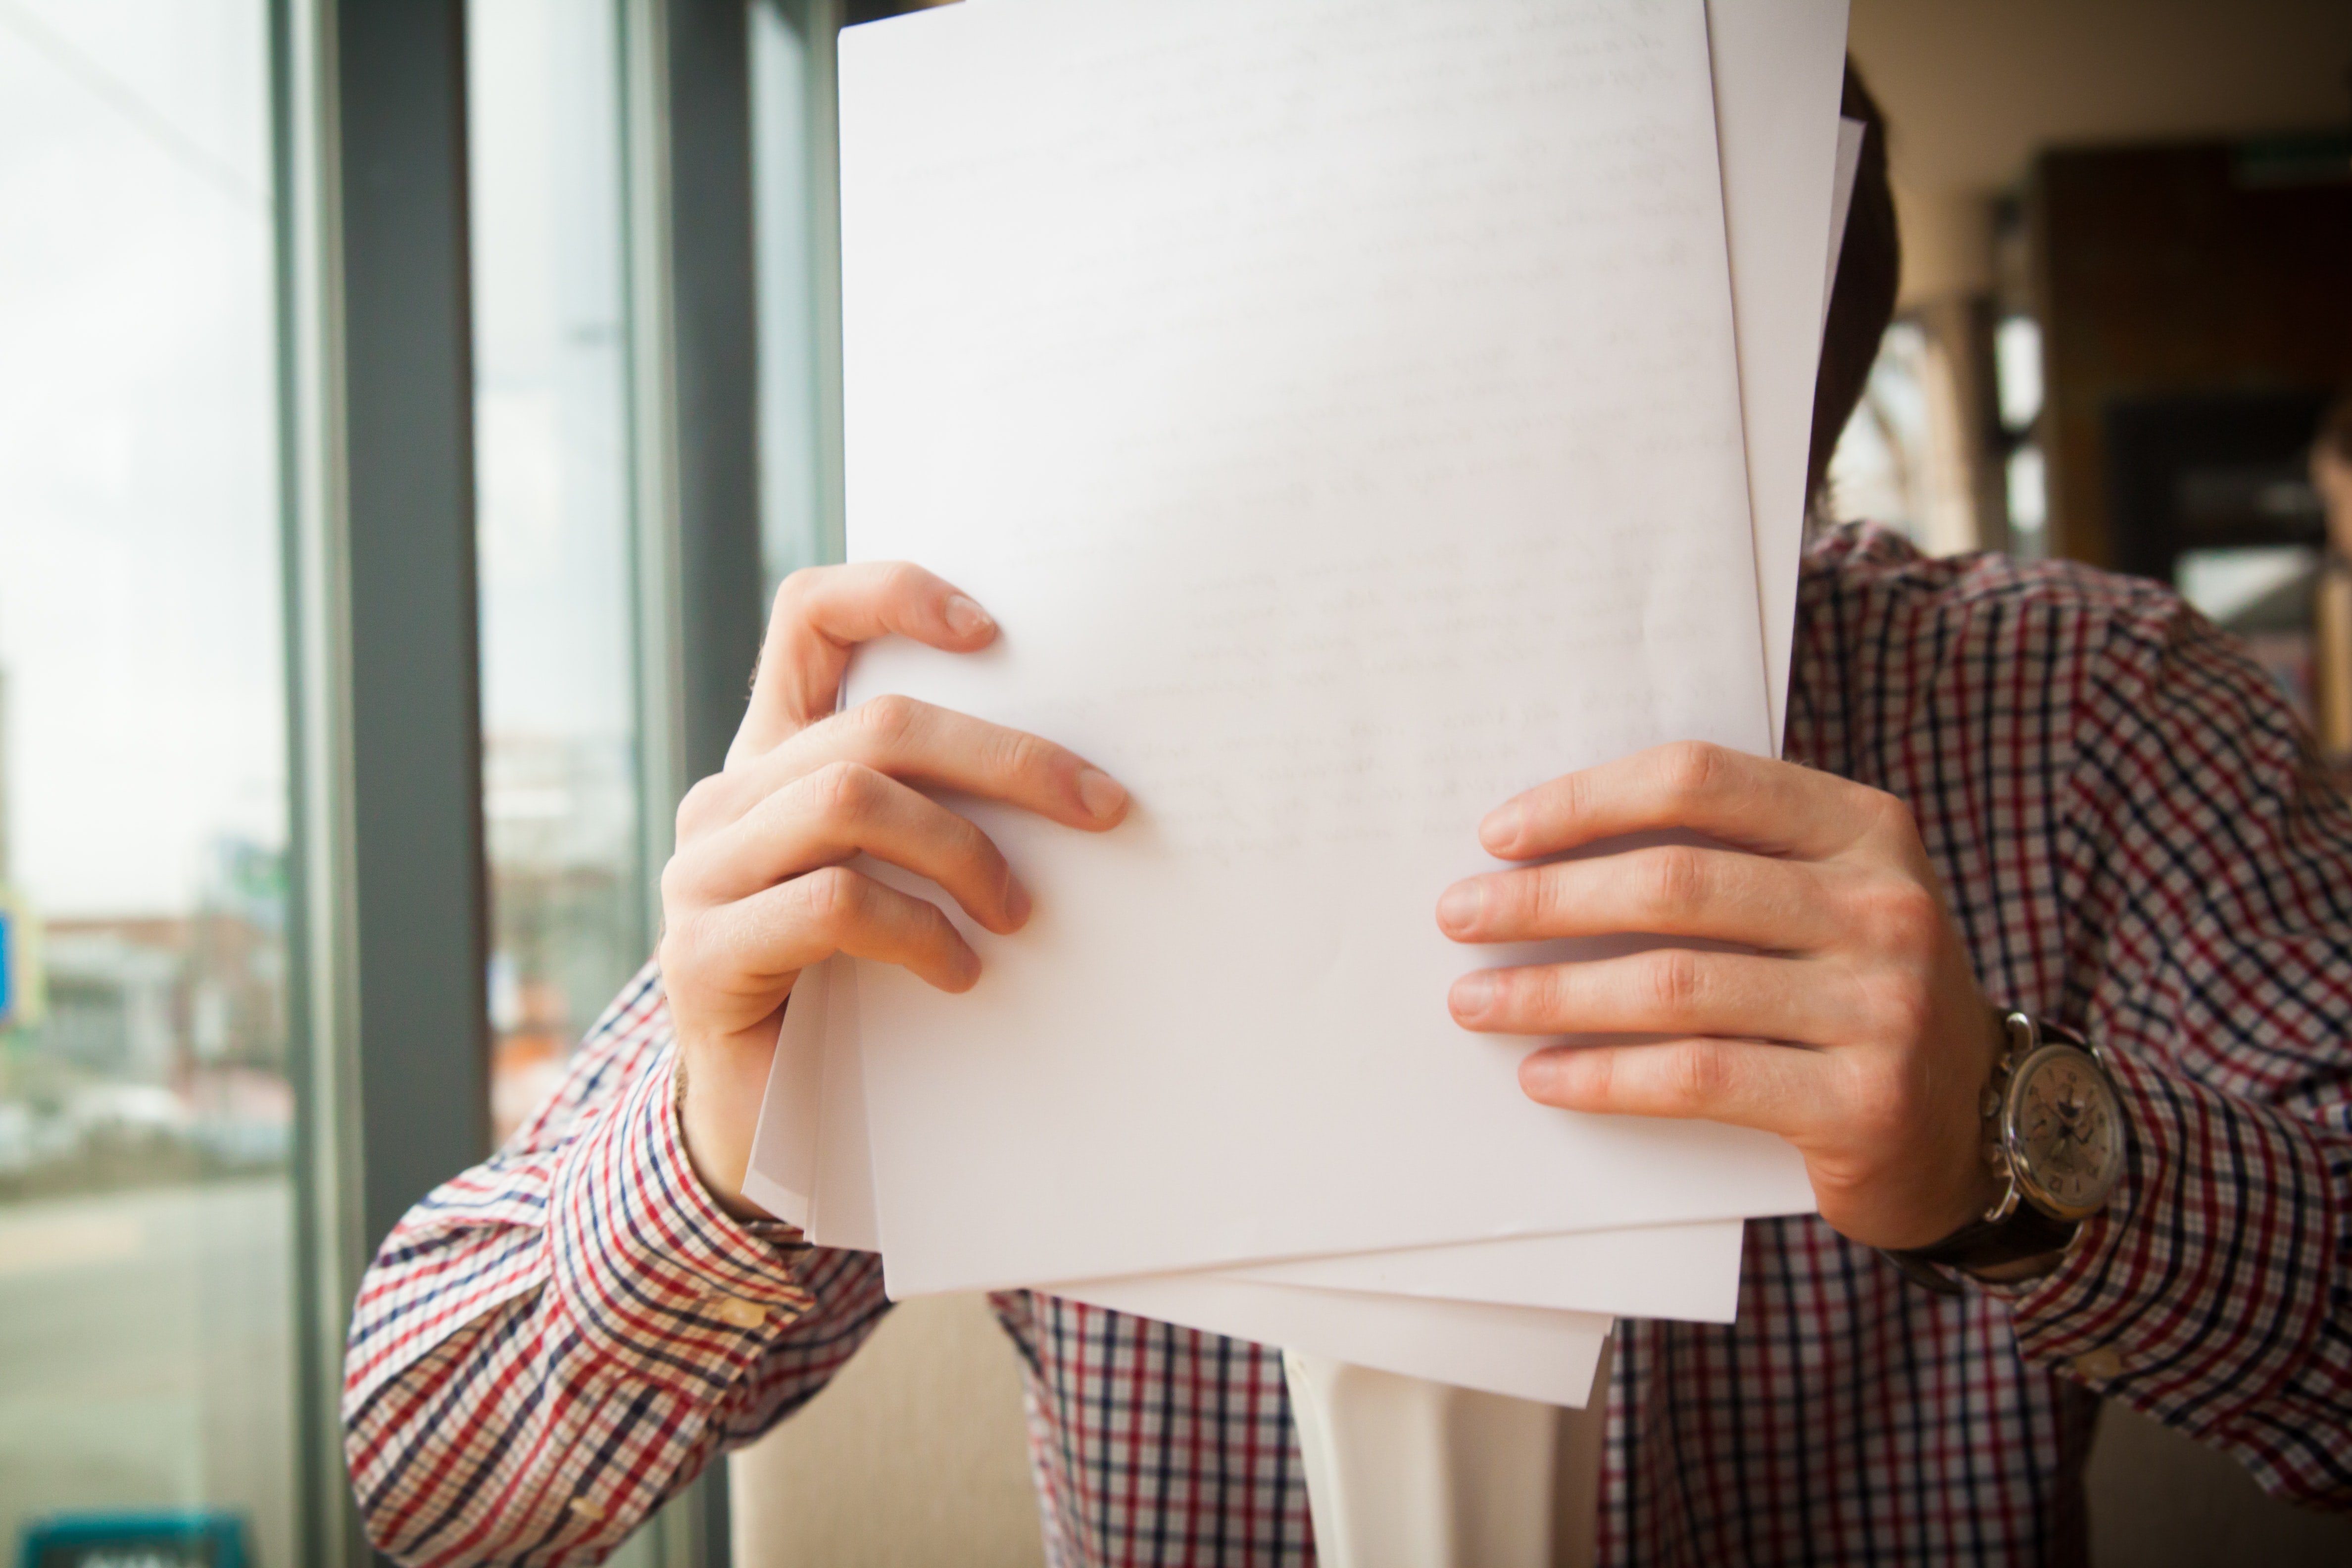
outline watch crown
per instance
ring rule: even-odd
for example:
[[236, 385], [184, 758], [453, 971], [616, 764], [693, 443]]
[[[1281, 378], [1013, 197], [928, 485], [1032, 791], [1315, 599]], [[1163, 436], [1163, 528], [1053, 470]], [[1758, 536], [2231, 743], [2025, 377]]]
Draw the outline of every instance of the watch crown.
[[1979, 1111], [1980, 1119], [1990, 1119], [2000, 1110], [2001, 1103], [2001, 1096], [1996, 1088], [1989, 1086], [1982, 1091]]

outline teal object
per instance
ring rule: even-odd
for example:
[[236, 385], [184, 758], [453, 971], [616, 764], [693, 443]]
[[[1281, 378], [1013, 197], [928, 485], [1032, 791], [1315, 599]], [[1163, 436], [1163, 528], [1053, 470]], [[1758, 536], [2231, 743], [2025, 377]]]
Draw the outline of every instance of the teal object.
[[54, 1516], [27, 1524], [21, 1538], [19, 1568], [253, 1568], [243, 1515], [218, 1511], [191, 1510]]

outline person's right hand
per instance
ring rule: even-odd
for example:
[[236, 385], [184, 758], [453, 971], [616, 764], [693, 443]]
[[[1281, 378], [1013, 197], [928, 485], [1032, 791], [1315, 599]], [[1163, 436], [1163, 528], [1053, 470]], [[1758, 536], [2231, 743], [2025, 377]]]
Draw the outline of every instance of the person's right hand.
[[1129, 800], [1122, 786], [1062, 746], [904, 697], [882, 696], [835, 714], [839, 686], [854, 646], [894, 632], [950, 652], [976, 652], [996, 638], [997, 626], [978, 605], [930, 574], [903, 563], [811, 568], [791, 575], [779, 589], [748, 711], [721, 773], [696, 784], [678, 808], [676, 850], [662, 876], [664, 926], [658, 954], [685, 1075], [680, 1124], [696, 1173], [722, 1205], [740, 1215], [760, 1213], [739, 1195], [784, 1007], [800, 970], [835, 952], [902, 965], [938, 988], [959, 993], [977, 982], [980, 961], [939, 908], [872, 879], [845, 864], [861, 852], [930, 879], [989, 931], [1013, 932], [1028, 920], [1031, 898], [996, 847], [975, 826], [913, 788], [926, 784], [1012, 803], [1068, 826], [1099, 832], [1123, 818]]

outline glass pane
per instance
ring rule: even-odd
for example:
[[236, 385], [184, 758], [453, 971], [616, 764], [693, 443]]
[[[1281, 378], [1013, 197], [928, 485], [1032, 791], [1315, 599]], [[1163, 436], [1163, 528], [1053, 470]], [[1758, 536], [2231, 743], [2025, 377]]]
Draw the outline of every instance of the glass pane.
[[1833, 515], [1841, 520], [1864, 519], [1899, 529], [1916, 540], [1923, 531], [1928, 507], [1929, 395], [1926, 380], [1927, 344], [1925, 333], [1915, 324], [1899, 321], [1888, 328], [1871, 370], [1860, 405], [1845, 427], [1831, 461], [1829, 475]]
[[769, 589], [799, 567], [822, 563], [826, 555], [819, 384], [818, 337], [822, 318], [816, 266], [815, 183], [811, 142], [814, 114], [809, 6], [770, 2], [751, 7], [754, 206], [757, 282], [762, 557]]
[[614, 0], [478, 0], [467, 8], [485, 794], [492, 910], [493, 1124], [501, 1140], [551, 1089], [572, 1044], [647, 953], [646, 896], [640, 860], [634, 656], [618, 22]]
[[[292, 1100], [287, 1076], [287, 804], [266, 9], [263, 0], [10, 0], [0, 20], [0, 1550], [25, 1558], [62, 1516], [205, 1515], [268, 1568], [293, 1563]], [[143, 1560], [129, 1540], [111, 1561]]]
[[1995, 331], [1994, 352], [1997, 400], [2002, 427], [2018, 433], [2029, 429], [2038, 418], [2043, 401], [2042, 342], [2038, 322], [2030, 316], [2013, 315], [2004, 318]]
[[2314, 720], [2315, 617], [2323, 556], [2318, 549], [2296, 544], [2185, 550], [2175, 562], [2175, 585], [2184, 599], [2241, 638], [2251, 656], [2266, 670], [2307, 724]]

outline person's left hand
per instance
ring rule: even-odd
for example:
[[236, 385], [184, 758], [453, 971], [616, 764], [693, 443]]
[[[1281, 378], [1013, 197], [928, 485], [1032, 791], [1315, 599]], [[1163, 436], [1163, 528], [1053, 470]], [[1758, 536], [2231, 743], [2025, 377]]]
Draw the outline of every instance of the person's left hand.
[[1490, 1034], [1654, 1034], [1654, 1043], [1557, 1047], [1530, 1054], [1519, 1069], [1522, 1089], [1538, 1101], [1576, 1110], [1711, 1120], [1774, 1131], [1802, 1152], [1822, 1215], [1843, 1234], [1872, 1247], [1928, 1246], [1976, 1217], [1997, 1194], [1981, 1153], [1979, 1099], [2001, 1045], [1998, 1023], [1979, 990], [1909, 810], [1896, 797], [1832, 775], [1701, 743], [1664, 746], [1555, 780], [1498, 806], [1480, 826], [1483, 846], [1500, 859], [1531, 860], [1624, 835], [1678, 828], [1706, 837], [1721, 847], [1652, 847], [1497, 872], [1459, 881], [1439, 901], [1440, 928], [1460, 942], [1499, 942], [1628, 933], [1720, 941], [1756, 951], [1727, 953], [1666, 946], [1629, 956], [1476, 972], [1455, 982], [1449, 1005], [1464, 1027]]

